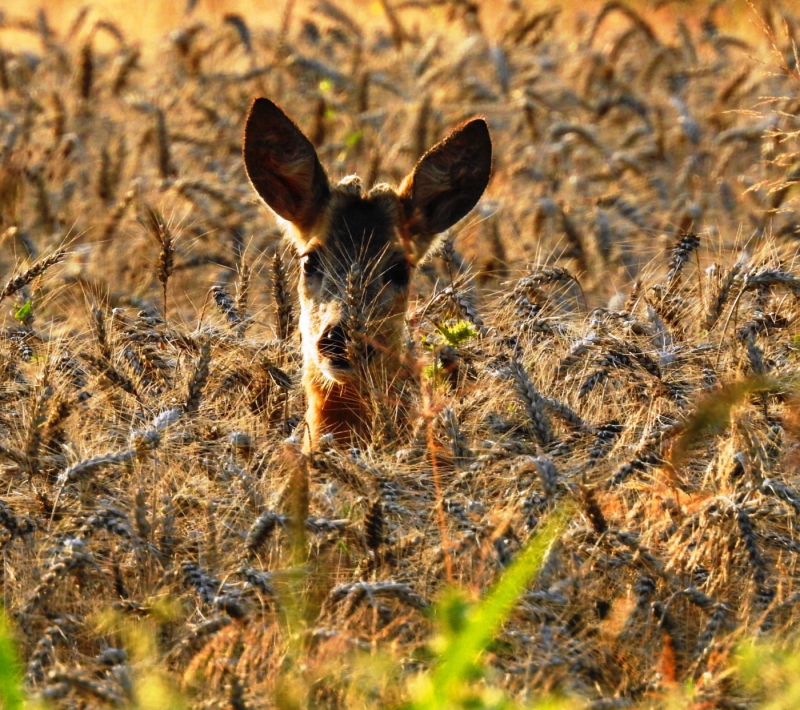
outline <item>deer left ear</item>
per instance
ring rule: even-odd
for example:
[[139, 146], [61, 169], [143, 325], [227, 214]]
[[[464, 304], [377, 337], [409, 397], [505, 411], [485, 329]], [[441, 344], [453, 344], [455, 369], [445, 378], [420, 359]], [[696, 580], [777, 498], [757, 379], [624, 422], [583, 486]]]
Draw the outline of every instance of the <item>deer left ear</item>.
[[416, 245], [421, 256], [431, 244], [434, 236], [447, 229], [464, 217], [477, 203], [489, 182], [492, 166], [492, 144], [486, 120], [477, 117], [461, 125], [429, 150], [419, 161], [412, 172], [404, 180], [399, 190], [399, 196], [405, 211], [407, 231]]
[[243, 148], [245, 168], [252, 185], [265, 202], [276, 214], [292, 223], [302, 232], [311, 228], [323, 213], [330, 194], [329, 182], [312, 144], [297, 126], [276, 104], [265, 98], [258, 98], [253, 102], [246, 121]]

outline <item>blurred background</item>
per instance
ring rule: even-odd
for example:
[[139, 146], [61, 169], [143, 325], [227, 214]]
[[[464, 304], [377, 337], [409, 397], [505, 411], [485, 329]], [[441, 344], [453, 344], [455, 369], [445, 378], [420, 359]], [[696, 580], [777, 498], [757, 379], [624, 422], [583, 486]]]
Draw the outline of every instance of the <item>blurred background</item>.
[[[215, 22], [232, 13], [239, 13], [256, 25], [265, 26], [278, 22], [286, 10], [311, 10], [320, 3], [310, 0], [145, 0], [133, 3], [122, 0], [99, 0], [89, 3], [79, 0], [49, 0], [45, 3], [37, 3], [33, 0], [8, 0], [2, 4], [7, 15], [32, 15], [40, 8], [44, 8], [50, 21], [57, 27], [67, 26], [83, 8], [89, 8], [93, 19], [107, 19], [121, 24], [129, 35], [137, 38], [150, 48], [161, 41], [163, 32], [178, 27], [187, 20]], [[435, 27], [458, 7], [475, 7], [485, 30], [492, 31], [505, 20], [508, 13], [521, 7], [533, 12], [559, 10], [564, 16], [591, 17], [606, 3], [596, 0], [557, 2], [549, 0], [422, 0], [349, 0], [340, 6], [360, 23], [368, 25], [386, 25], [386, 7], [402, 10], [405, 17], [416, 14], [422, 29]], [[700, 22], [709, 5], [691, 0], [657, 1], [650, 2], [630, 2], [626, 4], [646, 17], [658, 18], [661, 28], [673, 27], [676, 17], [689, 22]], [[726, 27], [731, 31], [753, 31], [752, 18], [747, 17], [751, 6], [746, 0], [729, 0], [710, 4], [717, 18], [724, 19]], [[25, 42], [26, 38], [10, 29], [4, 29], [1, 39], [5, 42]], [[609, 23], [611, 29], [622, 21], [619, 17]]]

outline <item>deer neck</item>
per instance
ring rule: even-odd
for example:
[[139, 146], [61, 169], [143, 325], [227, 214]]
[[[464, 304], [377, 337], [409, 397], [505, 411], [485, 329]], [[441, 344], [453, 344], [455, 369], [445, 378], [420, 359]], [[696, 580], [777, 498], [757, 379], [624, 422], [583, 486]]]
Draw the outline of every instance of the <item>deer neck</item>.
[[303, 378], [307, 401], [306, 426], [306, 448], [313, 448], [321, 436], [331, 433], [336, 444], [355, 444], [359, 439], [368, 437], [371, 418], [371, 409], [368, 396], [358, 382], [333, 383], [325, 380], [323, 374], [306, 365]]

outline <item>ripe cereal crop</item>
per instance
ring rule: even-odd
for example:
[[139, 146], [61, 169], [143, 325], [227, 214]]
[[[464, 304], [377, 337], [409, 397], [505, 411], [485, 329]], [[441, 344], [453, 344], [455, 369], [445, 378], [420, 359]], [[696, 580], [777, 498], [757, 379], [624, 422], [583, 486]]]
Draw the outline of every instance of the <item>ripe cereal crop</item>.
[[[447, 675], [446, 645], [548, 530], [536, 577], [522, 585], [453, 699], [436, 707], [721, 708], [791, 707], [800, 625], [800, 380], [800, 221], [795, 214], [800, 167], [800, 12], [792, 2], [543, 3], [507, 0], [385, 0], [366, 2], [284, 0], [264, 15], [199, 1], [164, 19], [158, 37], [98, 8], [10, 9], [0, 20], [0, 525], [2, 601], [0, 660], [7, 641], [19, 661], [18, 691], [32, 704], [53, 707], [426, 708], [421, 687]], [[335, 426], [308, 426], [313, 397], [335, 385], [304, 386], [311, 218], [273, 183], [259, 183], [242, 153], [248, 111], [258, 97], [293, 120], [342, 201], [362, 194], [416, 208], [404, 231], [432, 222], [411, 257], [386, 250], [338, 264], [341, 320], [325, 324], [329, 360], [360, 371], [357, 433], [343, 440]], [[371, 303], [378, 276], [401, 292], [390, 343], [391, 372], [374, 367], [386, 318]], [[471, 196], [443, 212], [436, 189], [445, 174]], [[456, 158], [430, 166], [439, 149], [461, 142]], [[283, 238], [286, 219], [308, 228], [302, 237]], [[458, 182], [473, 148], [482, 167]]]

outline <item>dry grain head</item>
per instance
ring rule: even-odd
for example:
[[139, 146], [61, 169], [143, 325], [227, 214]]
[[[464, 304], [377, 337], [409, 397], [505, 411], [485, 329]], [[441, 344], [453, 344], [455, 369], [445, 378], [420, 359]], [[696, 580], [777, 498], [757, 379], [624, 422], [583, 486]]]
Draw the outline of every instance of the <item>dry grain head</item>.
[[[365, 390], [375, 391], [376, 377], [383, 385], [391, 383], [399, 372], [411, 272], [428, 251], [438, 234], [455, 224], [477, 204], [491, 175], [492, 146], [486, 122], [478, 117], [466, 122], [425, 153], [397, 190], [381, 183], [364, 192], [360, 179], [352, 175], [332, 185], [311, 142], [277, 105], [265, 98], [255, 99], [247, 119], [244, 140], [244, 165], [254, 189], [283, 222], [303, 261], [299, 288], [304, 364], [304, 382], [309, 401], [307, 420], [312, 442], [321, 434], [365, 433]], [[372, 383], [365, 389], [363, 363], [367, 368]], [[359, 347], [351, 347], [356, 336], [367, 340]], [[363, 353], [366, 363], [354, 362], [356, 352]]]

